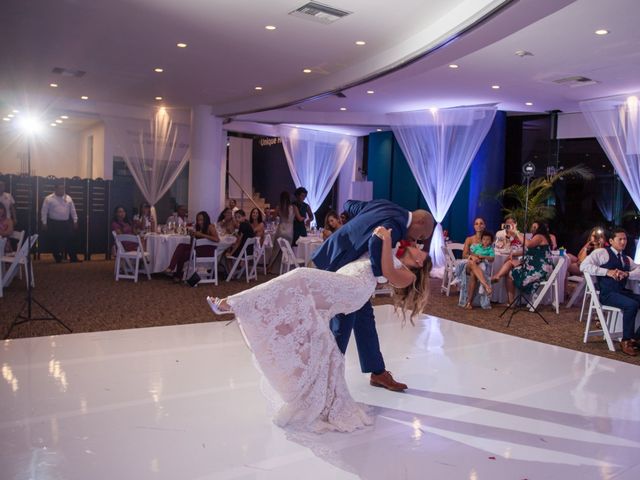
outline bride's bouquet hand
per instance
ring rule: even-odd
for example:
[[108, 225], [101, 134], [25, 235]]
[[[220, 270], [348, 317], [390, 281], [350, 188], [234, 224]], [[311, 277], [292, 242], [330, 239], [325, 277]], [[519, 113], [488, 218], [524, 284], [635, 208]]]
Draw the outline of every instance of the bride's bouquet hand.
[[373, 233], [382, 240], [387, 239], [391, 240], [391, 233], [392, 229], [388, 229], [383, 226], [379, 226], [375, 228]]

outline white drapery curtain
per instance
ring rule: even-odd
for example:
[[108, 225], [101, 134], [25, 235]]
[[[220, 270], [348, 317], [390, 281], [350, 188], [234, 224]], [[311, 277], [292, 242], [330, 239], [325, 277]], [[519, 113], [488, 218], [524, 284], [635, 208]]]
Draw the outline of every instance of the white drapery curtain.
[[152, 215], [157, 224], [155, 205], [173, 184], [190, 158], [190, 149], [188, 144], [189, 132], [186, 126], [174, 125], [168, 112], [161, 108], [156, 113], [149, 123], [148, 127], [141, 125], [137, 128], [119, 126], [114, 120], [107, 121], [114, 134], [119, 152], [121, 153], [138, 187], [146, 200], [151, 206]]
[[441, 248], [444, 244], [443, 230], [441, 224], [480, 146], [491, 126], [497, 110], [496, 105], [484, 105], [387, 114], [394, 134], [405, 156], [418, 185], [437, 223], [431, 242], [430, 253], [434, 267], [434, 273], [438, 275], [444, 266], [445, 260]]
[[296, 187], [305, 187], [308, 192], [307, 200], [314, 214], [320, 207], [333, 185], [345, 162], [350, 155], [355, 155], [356, 137], [323, 131], [280, 126], [278, 131], [280, 136], [290, 171]]
[[[640, 209], [640, 104], [639, 100], [640, 92], [586, 101], [580, 103], [581, 108], [598, 141], [627, 189], [636, 207]], [[635, 252], [635, 262], [640, 261], [640, 247]]]

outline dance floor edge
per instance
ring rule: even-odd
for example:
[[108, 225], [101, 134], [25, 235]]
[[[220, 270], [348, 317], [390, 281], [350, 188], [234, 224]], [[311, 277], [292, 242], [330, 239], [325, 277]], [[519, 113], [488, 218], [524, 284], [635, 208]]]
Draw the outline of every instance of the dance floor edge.
[[372, 387], [360, 371], [354, 341], [346, 355], [346, 377], [353, 397], [370, 407], [376, 418], [374, 427], [351, 434], [302, 435], [289, 433], [271, 424], [269, 406], [261, 393], [261, 381], [235, 322], [228, 325], [223, 322], [21, 339], [4, 341], [1, 354], [0, 406], [0, 469], [3, 479], [177, 479], [181, 480], [228, 479], [516, 479], [596, 479], [635, 480], [640, 478], [640, 367], [633, 365], [485, 330], [430, 316], [420, 318], [415, 327], [402, 325], [390, 306], [375, 307], [379, 335], [388, 370], [411, 388], [403, 394]]

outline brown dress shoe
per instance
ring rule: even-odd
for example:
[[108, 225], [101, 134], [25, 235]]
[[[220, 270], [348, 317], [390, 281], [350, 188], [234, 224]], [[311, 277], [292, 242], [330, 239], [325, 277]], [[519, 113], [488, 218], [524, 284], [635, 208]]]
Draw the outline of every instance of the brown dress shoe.
[[634, 347], [634, 343], [630, 340], [622, 340], [620, 343], [622, 352], [630, 356], [636, 356], [639, 354], [638, 353]]
[[372, 373], [370, 377], [370, 385], [378, 387], [382, 387], [392, 391], [396, 391], [397, 392], [406, 390], [408, 388], [406, 384], [400, 383], [395, 381], [392, 376], [390, 372], [385, 370], [385, 371], [378, 375]]

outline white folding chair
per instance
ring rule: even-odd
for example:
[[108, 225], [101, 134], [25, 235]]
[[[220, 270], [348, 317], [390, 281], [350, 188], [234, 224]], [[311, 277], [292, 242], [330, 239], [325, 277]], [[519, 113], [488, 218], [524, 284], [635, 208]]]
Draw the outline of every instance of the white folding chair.
[[[13, 240], [17, 240], [17, 245], [15, 251], [10, 253], [4, 253], [4, 249], [0, 250], [0, 262], [11, 263], [14, 256], [22, 247], [25, 235], [25, 231], [14, 231], [7, 239], [7, 241]], [[22, 279], [23, 269], [26, 278], [26, 257], [22, 259], [18, 273], [20, 279]], [[33, 272], [33, 265], [31, 262], [31, 271], [32, 287], [35, 287]]]
[[445, 269], [441, 286], [441, 290], [446, 296], [450, 296], [450, 291], [455, 278], [454, 275], [456, 263], [456, 258], [454, 252], [455, 250], [462, 252], [464, 245], [460, 243], [449, 243], [449, 244], [442, 246], [442, 251], [445, 257]]
[[[196, 239], [192, 244], [189, 263], [189, 267], [185, 271], [185, 278], [187, 278], [194, 273], [198, 273], [200, 277], [199, 283], [214, 283], [217, 287], [218, 283], [218, 251], [216, 242], [206, 239]], [[214, 247], [214, 255], [211, 257], [198, 256], [196, 248], [203, 246], [210, 246]]]
[[257, 280], [257, 275], [255, 267], [255, 258], [253, 253], [248, 253], [249, 248], [255, 251], [256, 242], [257, 238], [247, 238], [240, 252], [237, 256], [226, 257], [235, 261], [226, 279], [227, 283], [233, 278], [236, 272], [239, 279], [244, 271], [245, 274], [247, 284], [252, 279]]
[[280, 273], [281, 274], [289, 272], [292, 269], [299, 267], [304, 266], [305, 262], [304, 260], [297, 257], [294, 252], [289, 241], [284, 238], [280, 237], [277, 240], [279, 246], [282, 254], [281, 258]]
[[582, 303], [579, 321], [582, 322], [587, 301], [587, 297], [590, 296], [585, 287], [586, 283], [583, 275], [582, 276], [573, 275], [567, 278], [569, 282], [576, 283], [576, 285], [573, 292], [569, 300], [566, 305], [566, 308], [571, 308], [581, 295], [582, 297]]
[[[613, 343], [613, 339], [619, 339], [622, 335], [622, 312], [619, 308], [601, 304], [599, 298], [592, 276], [585, 272], [584, 275], [586, 286], [586, 292], [590, 297], [590, 301], [583, 340], [585, 344], [590, 336], [604, 336], [608, 347], [610, 351], [616, 351]], [[590, 330], [592, 315], [595, 312], [601, 326], [601, 329]]]
[[560, 301], [558, 291], [558, 276], [566, 260], [566, 257], [559, 257], [556, 265], [546, 281], [540, 282], [541, 287], [534, 293], [532, 305], [528, 308], [532, 311], [538, 307], [545, 297], [549, 290], [553, 288], [553, 298], [552, 303], [555, 308], [556, 314], [559, 314], [559, 307]]
[[[30, 237], [29, 241], [24, 241], [20, 249], [14, 255], [10, 257], [10, 262], [1, 262], [2, 265], [9, 264], [5, 271], [4, 267], [0, 267], [0, 297], [3, 296], [2, 290], [9, 286], [15, 276], [19, 272], [21, 265], [25, 264], [27, 255], [29, 255], [31, 249], [37, 240], [38, 236], [39, 235], [35, 234]], [[32, 287], [34, 283], [32, 275]], [[4, 249], [4, 242], [1, 247]]]
[[267, 264], [266, 257], [267, 239], [271, 243], [271, 238], [269, 234], [266, 234], [264, 241], [263, 240], [262, 245], [257, 238], [254, 250], [254, 267], [256, 270], [256, 277], [257, 275], [257, 269], [262, 259], [263, 267], [263, 271], [266, 276], [267, 272]]
[[[138, 280], [139, 266], [141, 261], [142, 262], [147, 278], [151, 280], [150, 269], [150, 257], [149, 253], [144, 251], [140, 239], [137, 235], [125, 234], [117, 234], [112, 231], [116, 244], [116, 257], [114, 270], [116, 282], [120, 279], [133, 279], [136, 284]], [[136, 243], [136, 250], [126, 251], [123, 246], [123, 242]]]

